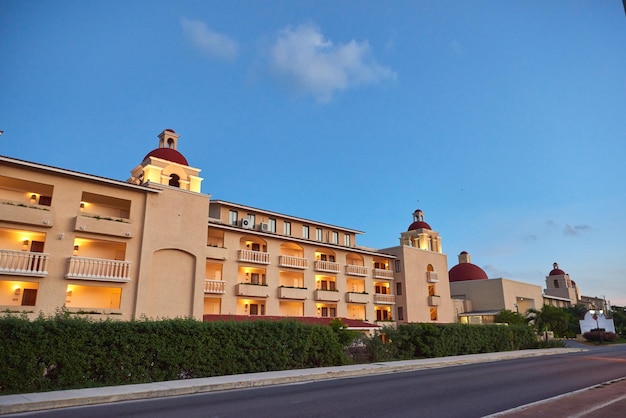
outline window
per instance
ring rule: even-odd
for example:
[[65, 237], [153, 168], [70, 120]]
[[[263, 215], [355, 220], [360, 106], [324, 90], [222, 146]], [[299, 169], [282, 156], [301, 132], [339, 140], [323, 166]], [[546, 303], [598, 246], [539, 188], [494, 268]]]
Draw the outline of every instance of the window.
[[559, 288], [559, 283], [557, 279], [554, 279], [554, 288]]
[[316, 228], [316, 240], [318, 241], [322, 241], [323, 239], [323, 232], [322, 228]]
[[179, 187], [180, 185], [180, 177], [177, 175], [176, 174], [172, 174], [170, 177], [169, 184], [170, 186]]
[[52, 197], [50, 196], [43, 196], [43, 195], [39, 197], [39, 205], [47, 206], [51, 206], [51, 201]]
[[324, 317], [336, 317], [336, 308], [334, 307], [322, 307], [321, 310], [321, 316]]
[[434, 321], [436, 321], [438, 317], [437, 312], [437, 308], [435, 307], [431, 307], [430, 310], [430, 319]]
[[250, 282], [251, 284], [256, 285], [266, 285], [266, 278], [265, 274], [252, 273], [250, 276], [251, 277]]
[[401, 294], [402, 296], [402, 283], [396, 283], [396, 295], [400, 296]]
[[436, 295], [435, 290], [435, 285], [432, 284], [428, 286], [428, 295], [430, 296], [434, 296]]
[[304, 225], [302, 227], [302, 237], [306, 239], [308, 239], [310, 238], [309, 233], [309, 227], [310, 226]]
[[332, 291], [336, 290], [336, 283], [333, 281], [326, 280], [322, 280], [321, 282], [320, 280], [320, 289], [323, 290], [328, 290]]
[[338, 243], [338, 232], [336, 231], [332, 231], [331, 236], [331, 243], [336, 244]]
[[403, 320], [403, 307], [397, 307], [397, 319], [399, 320]]
[[229, 213], [229, 218], [228, 223], [231, 225], [237, 225], [238, 221], [238, 212], [236, 211], [230, 210]]
[[291, 222], [285, 221], [284, 224], [284, 234], [290, 236], [291, 234]]
[[344, 245], [349, 247], [350, 245], [351, 247], [351, 238], [349, 234], [345, 234], [344, 237]]
[[269, 228], [270, 232], [276, 233], [276, 219], [270, 218], [269, 221]]
[[259, 252], [260, 250], [260, 244], [256, 243], [252, 243], [251, 245], [251, 249], [252, 251], [256, 251]]
[[375, 288], [375, 293], [380, 294], [386, 294], [388, 293], [388, 289], [386, 286], [376, 285]]
[[263, 304], [250, 304], [250, 315], [265, 315], [265, 305]]
[[255, 215], [253, 214], [247, 214], [247, 218], [249, 221], [251, 226], [254, 227], [255, 223]]
[[378, 321], [382, 321], [391, 320], [391, 316], [389, 311], [385, 310], [376, 310], [376, 320]]
[[401, 264], [400, 260], [395, 260], [395, 272], [401, 272]]

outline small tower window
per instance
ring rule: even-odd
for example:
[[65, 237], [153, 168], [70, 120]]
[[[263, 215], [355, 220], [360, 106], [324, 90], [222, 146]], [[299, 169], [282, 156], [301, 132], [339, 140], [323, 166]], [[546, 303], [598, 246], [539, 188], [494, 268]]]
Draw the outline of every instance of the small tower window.
[[174, 174], [172, 174], [169, 181], [169, 185], [172, 186], [176, 187], [180, 187], [180, 178], [178, 175]]
[[554, 286], [555, 288], [559, 288], [559, 283], [557, 279], [554, 279]]
[[167, 141], [167, 148], [173, 149], [175, 148], [175, 144], [173, 139], [171, 138], [170, 137]]

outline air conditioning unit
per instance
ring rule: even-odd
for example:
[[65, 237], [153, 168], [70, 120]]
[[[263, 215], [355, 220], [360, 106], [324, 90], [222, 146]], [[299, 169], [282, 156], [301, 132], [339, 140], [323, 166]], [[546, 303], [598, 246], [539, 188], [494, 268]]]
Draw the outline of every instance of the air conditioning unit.
[[265, 232], [269, 232], [270, 230], [269, 224], [264, 222], [262, 222], [258, 225], [258, 229], [261, 231]]
[[242, 228], [251, 229], [253, 226], [252, 222], [247, 218], [243, 218], [242, 220], [241, 218], [240, 224]]

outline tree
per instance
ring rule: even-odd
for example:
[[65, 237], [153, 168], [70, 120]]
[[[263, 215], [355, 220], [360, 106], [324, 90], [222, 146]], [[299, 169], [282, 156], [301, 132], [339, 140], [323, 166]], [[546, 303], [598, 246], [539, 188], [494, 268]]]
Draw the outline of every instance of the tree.
[[509, 310], [504, 309], [494, 316], [494, 323], [505, 323], [513, 325], [524, 324], [526, 323], [526, 318], [522, 315], [516, 312]]
[[626, 307], [612, 306], [611, 309], [611, 314], [614, 322], [616, 333], [622, 337], [626, 336]]
[[563, 336], [568, 327], [568, 316], [563, 308], [554, 307], [549, 305], [544, 305], [541, 310], [529, 309], [528, 313], [533, 319], [534, 324], [538, 332], [553, 331], [555, 335], [559, 337]]

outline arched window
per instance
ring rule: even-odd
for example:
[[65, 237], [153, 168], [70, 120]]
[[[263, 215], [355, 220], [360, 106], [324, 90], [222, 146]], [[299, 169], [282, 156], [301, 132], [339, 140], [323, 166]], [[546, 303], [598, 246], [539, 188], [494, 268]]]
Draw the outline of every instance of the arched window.
[[167, 142], [167, 147], [170, 148], [174, 148], [174, 140], [171, 138], [169, 138]]
[[172, 186], [176, 187], [180, 187], [180, 178], [178, 175], [174, 174], [172, 174], [169, 181], [169, 185]]
[[434, 272], [434, 266], [433, 268], [432, 264], [428, 264], [427, 269], [428, 272]]
[[559, 283], [557, 279], [554, 279], [554, 286], [555, 288], [559, 288]]

